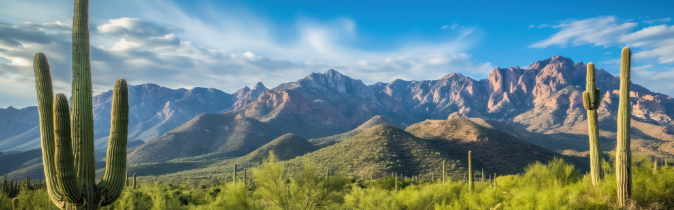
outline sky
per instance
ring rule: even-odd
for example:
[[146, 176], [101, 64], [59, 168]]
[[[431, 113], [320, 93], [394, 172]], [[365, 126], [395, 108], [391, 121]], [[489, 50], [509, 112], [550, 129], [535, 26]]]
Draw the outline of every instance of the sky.
[[[564, 1], [321, 1], [165, 0], [121, 0], [111, 1], [91, 0], [90, 5], [91, 60], [94, 94], [110, 90], [117, 78], [125, 78], [132, 85], [153, 83], [172, 88], [187, 88], [200, 87], [215, 88], [231, 93], [245, 86], [251, 87], [260, 81], [270, 88], [283, 83], [296, 81], [313, 72], [323, 72], [333, 69], [367, 84], [397, 80], [434, 80], [451, 73], [460, 73], [476, 79], [485, 79], [494, 68], [520, 67], [525, 68], [534, 62], [558, 55], [570, 58], [575, 62], [594, 62], [596, 66], [615, 75], [619, 74], [621, 48], [632, 47], [632, 81], [656, 92], [674, 95], [674, 15], [674, 1]], [[37, 105], [32, 61], [36, 52], [45, 52], [50, 63], [55, 93], [70, 95], [71, 75], [71, 39], [73, 8], [73, 0], [0, 0], [0, 108], [11, 106], [18, 108]]]

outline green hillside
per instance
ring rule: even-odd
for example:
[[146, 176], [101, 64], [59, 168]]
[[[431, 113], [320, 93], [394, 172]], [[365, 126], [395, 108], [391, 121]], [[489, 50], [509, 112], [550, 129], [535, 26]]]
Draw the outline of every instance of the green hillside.
[[405, 126], [401, 124], [394, 122], [387, 117], [382, 115], [376, 115], [369, 120], [362, 124], [356, 128], [348, 132], [331, 136], [311, 139], [308, 141], [320, 147], [325, 147], [330, 146], [350, 138], [358, 134], [367, 129], [377, 125], [383, 124], [403, 129]]
[[365, 130], [349, 139], [321, 149], [301, 157], [296, 158], [287, 162], [288, 168], [297, 168], [306, 163], [311, 163], [324, 170], [328, 169], [337, 174], [348, 175], [382, 177], [395, 172], [404, 176], [422, 175], [430, 177], [432, 171], [436, 177], [440, 173], [443, 159], [447, 161], [447, 168], [450, 172], [449, 176], [457, 178], [463, 175], [466, 166], [453, 154], [438, 149], [436, 144], [442, 142], [424, 140], [417, 137], [400, 129], [386, 125], [378, 125]]

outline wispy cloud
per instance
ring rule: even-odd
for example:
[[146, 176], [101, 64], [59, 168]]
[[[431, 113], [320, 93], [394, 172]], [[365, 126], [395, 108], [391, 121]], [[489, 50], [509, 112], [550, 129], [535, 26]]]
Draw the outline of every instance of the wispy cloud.
[[623, 23], [618, 23], [616, 17], [610, 16], [598, 17], [579, 20], [567, 20], [558, 25], [552, 26], [554, 28], [560, 28], [561, 30], [551, 36], [547, 39], [533, 43], [528, 47], [535, 48], [546, 48], [553, 45], [566, 46], [570, 44], [576, 46], [586, 44], [593, 44], [596, 46], [604, 46], [616, 43], [620, 35], [625, 34], [637, 26], [637, 23], [627, 21]]
[[671, 21], [671, 18], [659, 18], [657, 19], [647, 20], [641, 21], [644, 23], [651, 24], [659, 22], [667, 22]]
[[[270, 86], [297, 80], [312, 72], [324, 72], [331, 67], [370, 84], [379, 81], [391, 81], [395, 79], [428, 79], [439, 78], [448, 73], [459, 72], [469, 75], [486, 75], [493, 68], [489, 62], [474, 62], [470, 54], [465, 53], [476, 40], [473, 28], [467, 27], [447, 26], [455, 31], [453, 36], [441, 42], [426, 42], [422, 40], [412, 40], [386, 51], [365, 50], [354, 44], [359, 38], [357, 22], [347, 17], [336, 17], [332, 20], [320, 21], [304, 18], [298, 19], [293, 29], [282, 29], [247, 11], [205, 7], [199, 10], [202, 16], [198, 17], [185, 11], [170, 1], [152, 0], [134, 3], [144, 11], [144, 16], [131, 18], [125, 16], [103, 19], [92, 17], [91, 36], [91, 51], [94, 91], [99, 92], [109, 90], [117, 78], [126, 78], [131, 84], [154, 83], [174, 88], [213, 87], [232, 92], [241, 87], [261, 81]], [[15, 24], [5, 23], [0, 24], [0, 90], [0, 107], [10, 105], [30, 105], [35, 103], [32, 58], [37, 51], [47, 53], [54, 76], [55, 92], [70, 93], [70, 32], [72, 23], [59, 22]], [[20, 88], [23, 92], [9, 91]], [[285, 36], [278, 36], [281, 29]]]
[[669, 25], [664, 24], [660, 25], [647, 27], [634, 31], [638, 24], [630, 20], [621, 21], [612, 16], [598, 17], [579, 20], [567, 20], [553, 27], [562, 29], [547, 39], [533, 43], [528, 47], [535, 48], [545, 48], [556, 45], [563, 47], [570, 45], [576, 46], [580, 45], [589, 44], [596, 46], [626, 46], [640, 48], [635, 50], [634, 57], [638, 59], [655, 59], [662, 64], [674, 64], [674, 25]]

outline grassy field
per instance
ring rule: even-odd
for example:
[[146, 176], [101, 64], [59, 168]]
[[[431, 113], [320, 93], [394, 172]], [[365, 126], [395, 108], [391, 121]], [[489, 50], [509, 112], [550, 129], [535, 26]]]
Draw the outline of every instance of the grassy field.
[[[324, 173], [311, 164], [305, 164], [302, 168], [292, 171], [284, 163], [277, 160], [273, 154], [258, 167], [254, 167], [245, 184], [241, 178], [237, 184], [215, 180], [160, 180], [156, 182], [145, 181], [139, 184], [138, 188], [127, 187], [117, 201], [104, 209], [616, 209], [616, 184], [611, 164], [605, 162], [606, 176], [597, 188], [592, 186], [590, 179], [573, 166], [560, 159], [554, 159], [546, 164], [540, 163], [531, 164], [520, 174], [500, 176], [495, 179], [496, 185], [490, 178], [483, 182], [477, 177], [474, 190], [470, 191], [463, 180], [450, 180], [443, 184], [438, 176], [436, 180], [416, 180], [401, 178], [395, 179], [389, 176], [373, 180], [339, 176], [326, 177]], [[650, 157], [635, 157], [633, 175], [633, 204], [629, 209], [674, 209], [674, 170], [672, 166], [659, 168], [655, 172]], [[18, 209], [57, 209], [48, 199], [45, 190], [24, 191], [18, 195], [20, 202]], [[11, 199], [0, 194], [0, 209], [11, 209]]]

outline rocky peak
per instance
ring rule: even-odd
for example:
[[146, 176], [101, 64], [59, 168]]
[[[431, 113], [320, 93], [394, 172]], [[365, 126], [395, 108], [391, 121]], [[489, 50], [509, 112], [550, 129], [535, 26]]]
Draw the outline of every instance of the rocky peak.
[[254, 90], [262, 92], [268, 90], [269, 90], [262, 82], [258, 82], [253, 88], [252, 90]]
[[265, 91], [269, 90], [262, 82], [259, 82], [255, 84], [255, 85], [252, 90], [247, 86], [239, 90], [234, 94], [233, 99], [235, 102], [233, 106], [238, 107], [242, 105], [247, 101], [255, 100], [256, 99]]

